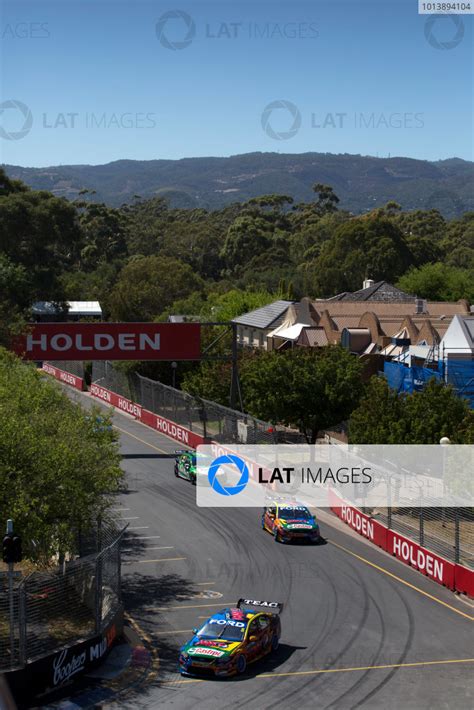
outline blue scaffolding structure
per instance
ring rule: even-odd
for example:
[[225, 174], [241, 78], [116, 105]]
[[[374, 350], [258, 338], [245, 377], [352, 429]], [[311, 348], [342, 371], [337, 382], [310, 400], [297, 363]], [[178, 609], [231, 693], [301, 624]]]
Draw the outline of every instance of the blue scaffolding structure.
[[390, 387], [399, 392], [411, 393], [422, 390], [430, 379], [435, 379], [452, 386], [458, 395], [466, 399], [470, 407], [474, 410], [474, 360], [446, 357], [444, 352], [440, 358], [439, 347], [431, 349], [423, 365], [408, 365], [403, 362], [384, 362], [384, 374]]

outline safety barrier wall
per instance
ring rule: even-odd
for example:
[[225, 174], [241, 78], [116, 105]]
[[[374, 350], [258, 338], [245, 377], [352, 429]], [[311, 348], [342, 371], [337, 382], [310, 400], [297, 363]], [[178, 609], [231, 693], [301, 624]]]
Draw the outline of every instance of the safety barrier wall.
[[48, 374], [65, 383], [81, 391], [85, 389], [84, 379], [78, 376], [58, 368], [50, 364], [51, 363], [44, 362], [42, 366], [42, 370]]
[[[330, 490], [328, 494], [329, 507], [342, 520], [359, 534], [400, 560], [436, 582], [450, 589], [474, 597], [474, 571], [461, 565], [452, 563], [397, 532], [393, 531], [356, 508], [347, 504]], [[215, 446], [217, 455], [229, 452], [227, 447], [203, 437], [172, 421], [145, 409], [132, 401], [96, 384], [92, 384], [90, 390], [91, 395], [133, 416], [139, 421], [184, 445], [194, 448], [201, 444], [207, 443]], [[66, 379], [58, 378], [67, 384], [73, 384]], [[252, 479], [255, 476], [252, 465], [251, 473]], [[52, 371], [44, 370], [56, 377]]]
[[131, 415], [139, 421], [186, 446], [195, 448], [200, 444], [206, 443], [206, 440], [201, 436], [178, 424], [170, 420], [145, 409], [140, 405], [111, 391], [96, 384], [92, 384], [90, 390], [91, 395], [114, 406], [118, 409]]
[[[58, 651], [48, 653], [26, 664], [23, 668], [4, 673], [19, 709], [25, 707], [32, 707], [32, 703], [40, 695], [56, 691], [61, 687], [70, 683], [72, 678], [78, 677], [90, 672], [103, 663], [105, 659], [119, 639], [123, 632], [123, 610], [121, 607], [111, 618], [100, 633], [92, 636], [86, 640], [79, 640]], [[2, 704], [0, 697], [0, 708], [7, 707]]]
[[332, 511], [342, 520], [358, 533], [406, 564], [417, 570], [434, 581], [452, 590], [474, 597], [474, 571], [463, 566], [449, 561], [416, 543], [412, 540], [386, 527], [379, 522], [352, 506], [348, 505], [332, 491], [329, 491], [329, 505]]

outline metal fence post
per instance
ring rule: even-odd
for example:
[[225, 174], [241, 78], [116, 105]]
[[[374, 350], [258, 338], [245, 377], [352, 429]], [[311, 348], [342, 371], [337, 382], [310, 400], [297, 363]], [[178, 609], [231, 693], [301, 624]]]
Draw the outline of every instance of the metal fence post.
[[388, 496], [387, 521], [387, 525], [388, 529], [391, 529], [392, 523], [392, 511], [391, 490], [391, 476], [389, 476], [388, 483]]
[[96, 595], [95, 604], [95, 629], [96, 633], [100, 633], [102, 625], [102, 603], [103, 599], [102, 588], [102, 553], [100, 552], [97, 557], [96, 564], [96, 580], [95, 591]]
[[454, 518], [455, 525], [455, 562], [457, 565], [460, 561], [460, 525], [459, 512], [459, 508], [455, 507], [455, 520]]
[[25, 667], [27, 660], [27, 630], [26, 595], [26, 586], [23, 582], [18, 589], [18, 605], [19, 633], [19, 657], [20, 667]]
[[121, 568], [121, 547], [122, 537], [120, 537], [119, 541], [116, 548], [117, 552], [117, 598], [120, 603], [122, 599], [122, 591]]
[[424, 513], [423, 509], [420, 504], [420, 511], [419, 515], [420, 515], [419, 536], [419, 542], [420, 546], [424, 546]]

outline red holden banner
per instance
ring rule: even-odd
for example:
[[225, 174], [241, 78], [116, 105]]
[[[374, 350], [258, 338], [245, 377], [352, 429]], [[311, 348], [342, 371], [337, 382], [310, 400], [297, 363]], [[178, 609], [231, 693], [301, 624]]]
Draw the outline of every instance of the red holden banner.
[[420, 546], [412, 540], [401, 535], [391, 530], [387, 530], [387, 552], [395, 556], [402, 561], [418, 570], [435, 581], [453, 590], [455, 587], [454, 583], [455, 569], [454, 563], [450, 562], [430, 551]]
[[65, 361], [84, 360], [200, 360], [200, 325], [195, 323], [41, 323], [32, 325], [28, 334], [14, 340], [13, 349], [17, 354], [28, 360], [43, 361], [61, 360]]
[[464, 593], [474, 599], [474, 569], [469, 569], [461, 565], [457, 564], [455, 566], [455, 588], [457, 592]]
[[346, 504], [330, 489], [328, 492], [329, 503], [331, 508], [336, 515], [348, 525], [361, 535], [380, 547], [386, 550], [386, 545], [387, 529], [377, 521], [352, 506]]
[[115, 407], [121, 411], [128, 413], [146, 425], [187, 446], [195, 448], [200, 444], [205, 443], [205, 439], [201, 436], [180, 425], [175, 423], [168, 419], [144, 409], [138, 404], [96, 384], [92, 384], [90, 390], [91, 395]]
[[82, 391], [84, 388], [84, 382], [83, 378], [77, 376], [71, 373], [62, 370], [53, 366], [46, 362], [42, 366], [42, 370], [48, 374], [65, 383], [77, 389]]
[[[338, 517], [363, 536], [403, 562], [411, 566], [440, 584], [445, 586], [452, 590], [463, 591], [467, 593], [472, 593], [474, 585], [472, 572], [443, 558], [427, 549], [422, 547], [412, 540], [386, 527], [364, 514], [355, 507], [347, 505], [330, 489], [328, 495], [329, 506]], [[462, 588], [458, 587], [457, 576], [462, 582]]]
[[143, 409], [140, 416], [140, 421], [161, 433], [191, 448], [195, 448], [206, 441], [201, 435], [193, 432], [186, 428], [150, 411]]

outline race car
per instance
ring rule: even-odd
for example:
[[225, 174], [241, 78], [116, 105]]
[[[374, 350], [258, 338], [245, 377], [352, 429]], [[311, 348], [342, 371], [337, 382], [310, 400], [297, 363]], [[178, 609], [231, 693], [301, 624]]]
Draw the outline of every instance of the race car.
[[226, 608], [216, 613], [207, 620], [200, 629], [194, 629], [195, 636], [181, 647], [179, 658], [179, 670], [182, 675], [217, 677], [225, 677], [244, 673], [248, 664], [252, 663], [278, 648], [281, 631], [280, 614], [283, 608], [282, 603], [240, 598], [235, 608]]
[[266, 506], [263, 511], [261, 522], [262, 528], [273, 534], [274, 538], [276, 542], [289, 542], [295, 540], [301, 540], [315, 543], [320, 541], [320, 532], [318, 523], [307, 507], [302, 505], [277, 501], [272, 501], [270, 505]]
[[[196, 452], [191, 450], [176, 450], [174, 456], [175, 457], [174, 470], [175, 476], [187, 480], [196, 485], [196, 481], [198, 472], [197, 457]], [[220, 482], [223, 486], [227, 484], [228, 480], [228, 474], [223, 466], [217, 473]], [[205, 456], [201, 454], [199, 462], [202, 469], [206, 470], [206, 465], [212, 461], [210, 457], [208, 463]], [[203, 485], [209, 485], [207, 481], [207, 476], [203, 476]]]
[[177, 450], [175, 453], [175, 457], [174, 472], [176, 477], [179, 477], [189, 481], [195, 485], [196, 483], [196, 452], [189, 450]]

